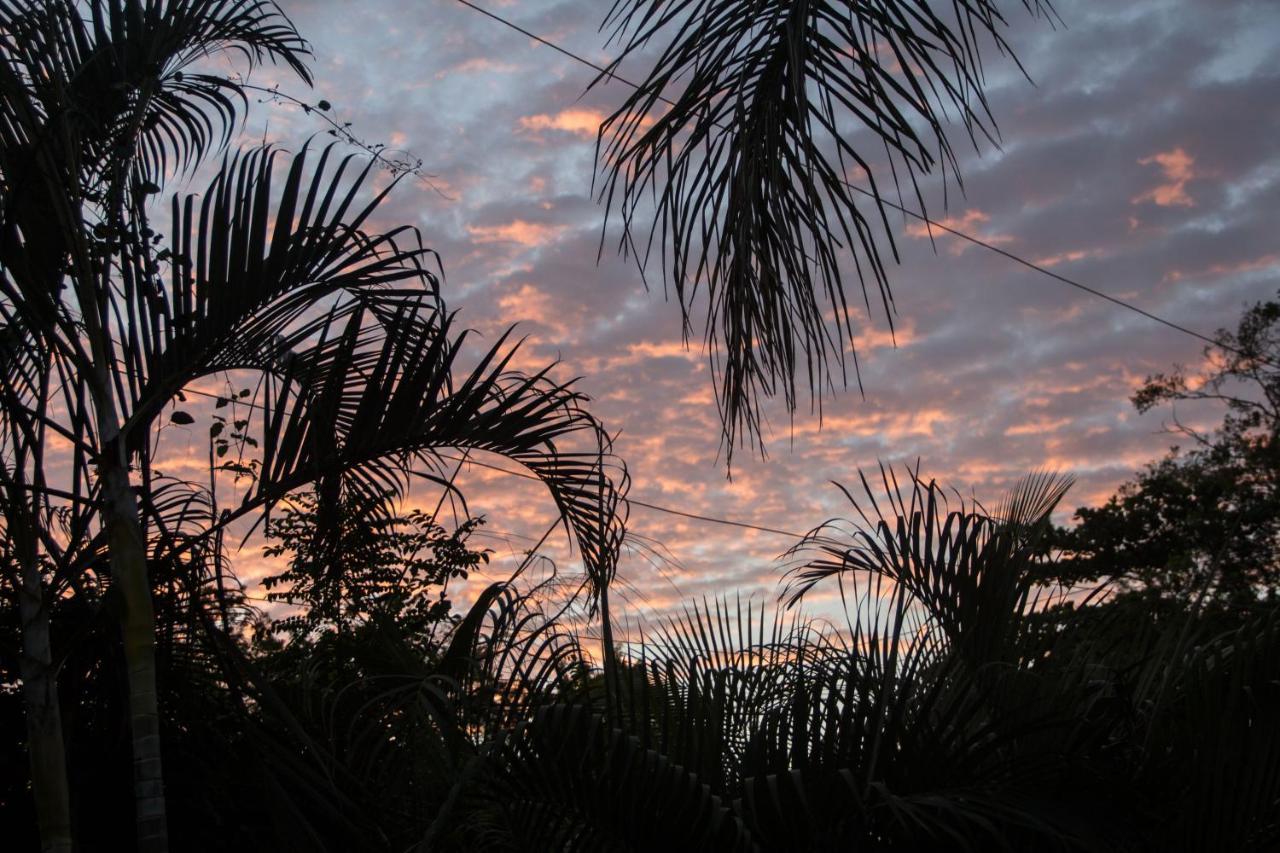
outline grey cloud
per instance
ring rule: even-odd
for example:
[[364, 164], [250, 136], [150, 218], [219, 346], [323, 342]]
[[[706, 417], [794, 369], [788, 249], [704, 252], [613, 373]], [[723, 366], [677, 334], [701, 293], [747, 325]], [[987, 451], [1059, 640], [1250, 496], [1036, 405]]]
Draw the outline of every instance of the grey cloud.
[[[1197, 356], [1201, 345], [974, 247], [953, 254], [951, 238], [939, 238], [937, 250], [895, 228], [903, 263], [892, 270], [901, 346], [862, 352], [865, 400], [854, 385], [825, 404], [825, 430], [799, 412], [794, 440], [781, 406], [767, 407], [775, 435], [765, 462], [741, 455], [730, 484], [716, 461], [719, 437], [709, 374], [696, 327], [691, 358], [680, 354], [679, 312], [656, 279], [647, 293], [633, 265], [615, 257], [611, 237], [597, 266], [602, 209], [590, 198], [593, 140], [564, 130], [522, 127], [520, 119], [572, 109], [609, 111], [622, 91], [608, 86], [582, 96], [593, 72], [454, 3], [291, 1], [286, 6], [319, 57], [319, 91], [370, 140], [400, 138], [438, 174], [452, 201], [406, 183], [383, 215], [386, 223], [417, 222], [444, 258], [449, 303], [489, 336], [520, 319], [533, 361], [563, 357], [565, 375], [578, 375], [633, 468], [636, 495], [689, 510], [802, 531], [849, 509], [828, 480], [854, 481], [857, 467], [922, 459], [924, 470], [987, 499], [1029, 468], [1062, 459], [1081, 474], [1075, 500], [1104, 494], [1171, 443], [1158, 415], [1136, 416], [1127, 397], [1145, 374]], [[951, 216], [978, 209], [991, 218], [972, 226], [1028, 259], [1086, 252], [1053, 268], [1206, 331], [1233, 324], [1244, 302], [1264, 298], [1280, 288], [1280, 263], [1258, 261], [1277, 252], [1273, 214], [1280, 208], [1280, 112], [1275, 109], [1280, 12], [1273, 2], [1081, 0], [1060, 5], [1066, 30], [1011, 13], [1010, 38], [1037, 84], [1033, 88], [997, 57], [992, 60], [992, 107], [1003, 133], [1004, 151], [962, 152], [967, 195], [951, 197]], [[677, 582], [683, 594], [715, 594], [740, 584], [776, 595], [777, 557], [787, 541], [635, 510], [636, 530], [666, 541], [687, 569]], [[584, 0], [494, 5], [494, 9], [597, 60], [607, 56], [597, 26], [605, 7]], [[1165, 180], [1160, 166], [1137, 161], [1181, 147], [1193, 160], [1189, 208], [1132, 202]], [[525, 496], [484, 480], [473, 499], [504, 528], [536, 524]], [[640, 559], [630, 559], [623, 573], [641, 594], [669, 603], [671, 587]], [[518, 221], [546, 227], [546, 241], [536, 246], [485, 239], [485, 231]], [[541, 315], [522, 317], [515, 296], [537, 291]], [[944, 215], [937, 181], [922, 184], [934, 216]], [[882, 335], [887, 320], [874, 310], [868, 328]]]

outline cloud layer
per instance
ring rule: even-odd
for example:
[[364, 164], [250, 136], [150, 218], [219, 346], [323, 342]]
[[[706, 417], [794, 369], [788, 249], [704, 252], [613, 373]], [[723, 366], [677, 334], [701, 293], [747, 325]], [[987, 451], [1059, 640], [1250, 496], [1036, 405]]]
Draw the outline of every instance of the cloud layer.
[[[1033, 467], [1059, 467], [1078, 475], [1072, 506], [1099, 500], [1169, 444], [1158, 413], [1138, 417], [1127, 398], [1148, 373], [1200, 359], [1198, 343], [954, 238], [903, 220], [893, 223], [902, 264], [891, 270], [897, 312], [892, 325], [873, 311], [859, 336], [862, 396], [855, 386], [791, 422], [780, 406], [772, 408], [768, 459], [736, 457], [732, 481], [725, 479], [710, 371], [698, 340], [685, 347], [677, 306], [665, 299], [660, 280], [646, 288], [633, 265], [615, 256], [612, 224], [601, 247], [603, 209], [592, 200], [595, 126], [626, 94], [614, 83], [583, 94], [594, 72], [458, 4], [376, 0], [290, 0], [284, 6], [316, 51], [317, 92], [366, 139], [391, 143], [424, 158], [435, 188], [405, 184], [383, 214], [388, 224], [416, 223], [444, 259], [447, 299], [488, 339], [516, 321], [526, 340], [523, 364], [560, 360], [564, 376], [577, 375], [629, 464], [636, 496], [648, 502], [800, 533], [849, 509], [830, 481], [855, 483], [858, 470], [909, 463], [959, 489], [989, 499]], [[1234, 324], [1245, 303], [1274, 295], [1280, 283], [1274, 214], [1280, 207], [1280, 75], [1280, 10], [1267, 0], [1226, 4], [1199, 0], [1081, 0], [1061, 7], [1067, 27], [1052, 28], [1010, 9], [1010, 38], [1035, 86], [993, 54], [990, 94], [1003, 145], [963, 156], [964, 196], [933, 183], [924, 186], [933, 217], [1044, 266], [1206, 332]], [[683, 598], [731, 590], [776, 594], [786, 538], [636, 508], [631, 526], [670, 552], [662, 561], [640, 548], [621, 567], [638, 615], [663, 612]], [[552, 521], [553, 509], [535, 485], [478, 468], [465, 475], [472, 511], [488, 514], [498, 559], [520, 551]], [[495, 11], [598, 62], [609, 58], [596, 28], [603, 7], [585, 1], [494, 2]], [[294, 144], [321, 128], [302, 114], [264, 105], [254, 113], [249, 129]], [[573, 562], [557, 544], [550, 551], [569, 568]]]

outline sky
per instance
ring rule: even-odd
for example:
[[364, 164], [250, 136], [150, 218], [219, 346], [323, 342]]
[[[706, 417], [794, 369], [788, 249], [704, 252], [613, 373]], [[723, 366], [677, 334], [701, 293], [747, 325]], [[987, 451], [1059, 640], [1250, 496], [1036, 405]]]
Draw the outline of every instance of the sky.
[[[678, 305], [612, 251], [613, 231], [599, 255], [604, 211], [592, 198], [596, 126], [627, 94], [617, 83], [590, 90], [592, 71], [452, 0], [285, 0], [282, 5], [315, 51], [315, 91], [269, 67], [254, 72], [254, 82], [333, 104], [331, 114], [366, 140], [413, 152], [434, 178], [400, 185], [382, 209], [380, 225], [416, 225], [442, 258], [445, 300], [489, 342], [513, 322], [526, 339], [519, 363], [531, 368], [559, 359], [558, 377], [576, 376], [631, 472], [633, 498], [649, 503], [799, 533], [852, 510], [832, 481], [854, 486], [860, 471], [910, 464], [963, 494], [993, 501], [1022, 474], [1046, 466], [1076, 475], [1066, 508], [1099, 503], [1172, 443], [1165, 411], [1139, 415], [1128, 400], [1147, 375], [1179, 363], [1200, 365], [1202, 344], [982, 249], [891, 219], [902, 259], [889, 273], [896, 300], [895, 335], [882, 313], [863, 318], [858, 338], [864, 394], [855, 386], [824, 402], [822, 418], [770, 404], [766, 459], [740, 452], [727, 478], [711, 377], [700, 339], [682, 340]], [[1280, 192], [1280, 8], [1271, 0], [1059, 0], [1057, 26], [1010, 7], [1007, 37], [1034, 83], [993, 53], [988, 92], [1003, 144], [976, 152], [959, 145], [964, 195], [925, 183], [929, 215], [1046, 267], [1204, 333], [1234, 325], [1245, 306], [1280, 290], [1280, 249], [1275, 224]], [[737, 592], [771, 599], [779, 594], [789, 537], [697, 521], [633, 505], [629, 527], [636, 538], [618, 569], [628, 619], [675, 612], [683, 600]], [[499, 579], [556, 518], [553, 504], [538, 484], [473, 467], [459, 476], [471, 512], [488, 520], [479, 543], [495, 551], [486, 576]], [[599, 63], [613, 56], [598, 28], [608, 4], [578, 0], [486, 0], [492, 10]], [[283, 105], [255, 105], [245, 132], [294, 149], [324, 126], [313, 116]], [[578, 571], [561, 532], [544, 546], [566, 576]], [[819, 588], [809, 604], [820, 611], [835, 607], [836, 590]], [[1179, 411], [1180, 416], [1212, 424], [1215, 411]], [[625, 76], [643, 77], [643, 55], [623, 66]], [[244, 572], [250, 583], [263, 567], [246, 554]]]

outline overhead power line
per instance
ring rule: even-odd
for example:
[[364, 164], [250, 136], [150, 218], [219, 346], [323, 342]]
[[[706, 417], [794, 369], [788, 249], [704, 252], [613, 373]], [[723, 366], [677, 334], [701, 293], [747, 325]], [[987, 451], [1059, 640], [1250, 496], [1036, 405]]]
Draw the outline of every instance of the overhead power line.
[[[746, 522], [695, 513], [641, 500], [628, 496], [626, 500], [628, 504], [675, 516], [697, 521], [741, 528], [799, 540], [805, 538], [803, 534]], [[538, 477], [530, 473], [518, 471], [467, 457], [451, 455], [440, 451], [439, 456], [446, 459], [489, 469], [512, 476], [541, 482]], [[254, 409], [263, 409], [259, 404], [233, 397], [189, 388], [184, 388], [181, 393], [215, 399], [228, 400], [232, 403]]]
[[[1207, 335], [1168, 319], [1102, 291], [1062, 275], [975, 236], [935, 221], [920, 213], [895, 203], [864, 188], [845, 181], [847, 187], [905, 215], [1002, 256], [1064, 284], [1105, 300], [1173, 330], [1247, 358], [1254, 358], [1269, 366], [1280, 367], [1267, 359], [1252, 355]], [[639, 90], [640, 85], [614, 72], [516, 24], [493, 12], [467, 0], [457, 0], [457, 2], [590, 68], [607, 77]], [[669, 106], [676, 106], [676, 102], [660, 93], [656, 98]]]
[[[1245, 357], [1252, 357], [1269, 366], [1278, 367], [1267, 359], [1252, 356], [1234, 347], [1085, 284], [1071, 279], [975, 236], [933, 220], [925, 215], [895, 203], [859, 186], [846, 182], [849, 188], [920, 222], [995, 253], [1064, 284], [1105, 300], [1173, 330]], [[568, 49], [468, 0], [456, 0], [462, 5], [611, 79], [638, 90], [640, 85]], [[628, 504], [691, 520], [755, 531], [797, 540], [805, 538], [804, 534], [746, 522], [695, 513], [628, 497]], [[516, 471], [471, 458], [455, 457], [440, 453], [442, 457], [493, 470], [511, 476], [538, 481], [537, 476], [524, 472]], [[228, 399], [222, 395], [186, 388], [184, 392], [215, 399]], [[236, 399], [231, 401], [252, 408], [262, 408], [251, 402]], [[673, 107], [676, 103], [660, 93], [657, 99]]]
[[[630, 505], [643, 507], [652, 510], [697, 521], [712, 523], [757, 531], [797, 540], [805, 538], [805, 534], [739, 521], [694, 513], [644, 501], [628, 496], [627, 501]], [[528, 473], [512, 470], [496, 465], [469, 458], [465, 460], [443, 453], [439, 453], [444, 458], [464, 462], [469, 465], [475, 465], [513, 476], [536, 481], [540, 478]]]

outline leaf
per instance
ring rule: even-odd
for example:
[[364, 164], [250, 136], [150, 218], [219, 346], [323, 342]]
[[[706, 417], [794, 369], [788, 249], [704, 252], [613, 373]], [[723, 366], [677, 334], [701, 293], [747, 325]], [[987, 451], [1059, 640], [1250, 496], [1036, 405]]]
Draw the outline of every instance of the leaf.
[[194, 423], [194, 418], [186, 412], [179, 410], [175, 410], [171, 415], [170, 419], [172, 423], [180, 425], [190, 425]]
[[[946, 124], [955, 117], [968, 141], [995, 140], [982, 64], [987, 50], [1009, 55], [1000, 0], [860, 2], [853, 0], [615, 0], [604, 22], [619, 50], [617, 57], [590, 85], [603, 85], [623, 61], [643, 52], [652, 70], [598, 130], [598, 200], [622, 222], [619, 250], [645, 268], [652, 260], [676, 292], [687, 334], [700, 307], [706, 306], [705, 337], [715, 378], [727, 462], [738, 443], [761, 443], [761, 402], [779, 396], [793, 414], [806, 392], [817, 405], [829, 390], [849, 383], [849, 364], [862, 321], [857, 305], [880, 304], [891, 325], [894, 312], [886, 265], [899, 256], [889, 218], [905, 188], [915, 206], [924, 207], [918, 178], [941, 172], [945, 182], [955, 174], [959, 159]], [[1032, 14], [1053, 14], [1047, 0], [1023, 0]], [[889, 163], [873, 170], [875, 157]]]

